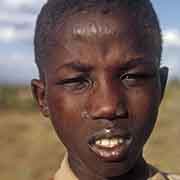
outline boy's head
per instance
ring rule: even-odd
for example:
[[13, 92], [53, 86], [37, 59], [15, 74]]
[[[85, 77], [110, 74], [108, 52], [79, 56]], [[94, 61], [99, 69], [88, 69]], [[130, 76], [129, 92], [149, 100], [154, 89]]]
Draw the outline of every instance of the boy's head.
[[50, 117], [58, 135], [67, 148], [69, 155], [69, 160], [71, 167], [76, 174], [85, 174], [93, 177], [93, 175], [109, 177], [114, 176], [119, 176], [126, 173], [134, 167], [142, 165], [143, 161], [142, 154], [143, 146], [150, 135], [155, 123], [160, 103], [162, 98], [167, 77], [167, 68], [160, 68], [161, 50], [161, 34], [159, 24], [155, 13], [149, 0], [73, 0], [69, 1], [65, 0], [49, 0], [42, 10], [37, 23], [35, 39], [35, 50], [36, 62], [39, 68], [40, 74], [40, 80], [32, 80], [33, 92], [44, 115]]

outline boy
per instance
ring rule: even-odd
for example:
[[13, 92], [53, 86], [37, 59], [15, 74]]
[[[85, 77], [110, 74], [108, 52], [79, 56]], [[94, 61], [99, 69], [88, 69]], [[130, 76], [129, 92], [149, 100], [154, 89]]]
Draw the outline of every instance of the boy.
[[162, 47], [161, 33], [157, 17], [149, 0], [49, 0], [42, 10], [38, 18], [35, 36], [35, 51], [36, 63], [39, 69], [40, 76], [40, 80], [32, 80], [32, 89], [41, 111], [43, 115], [50, 118], [58, 136], [67, 148], [67, 155], [64, 160], [60, 169], [54, 177], [54, 180], [113, 180], [178, 179], [179, 177], [162, 173], [145, 162], [143, 158], [143, 147], [152, 132], [157, 116], [159, 106], [162, 100], [167, 78], [167, 67], [160, 68], [160, 63]]

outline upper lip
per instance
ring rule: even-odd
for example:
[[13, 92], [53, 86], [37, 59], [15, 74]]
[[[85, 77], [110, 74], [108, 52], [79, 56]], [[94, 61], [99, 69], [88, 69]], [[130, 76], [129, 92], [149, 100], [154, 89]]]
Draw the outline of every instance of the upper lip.
[[132, 136], [128, 130], [125, 130], [117, 128], [112, 128], [110, 129], [103, 129], [94, 133], [94, 134], [89, 137], [89, 144], [94, 144], [95, 141], [101, 139], [107, 138], [108, 139], [116, 137], [119, 137], [125, 139], [130, 139]]

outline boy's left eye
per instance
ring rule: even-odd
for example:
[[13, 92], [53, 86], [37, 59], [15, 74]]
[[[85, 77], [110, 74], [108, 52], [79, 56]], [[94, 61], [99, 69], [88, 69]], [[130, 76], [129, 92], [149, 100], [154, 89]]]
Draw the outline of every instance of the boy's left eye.
[[142, 84], [149, 82], [147, 81], [151, 79], [156, 76], [154, 75], [156, 74], [150, 74], [140, 73], [136, 73], [134, 74], [126, 74], [121, 76], [120, 78], [122, 82], [125, 87], [133, 86], [144, 85]]

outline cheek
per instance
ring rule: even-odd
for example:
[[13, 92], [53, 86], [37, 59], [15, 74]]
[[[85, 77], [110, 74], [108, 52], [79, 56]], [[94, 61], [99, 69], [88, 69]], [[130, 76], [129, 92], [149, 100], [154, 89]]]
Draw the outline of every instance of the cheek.
[[[54, 91], [48, 94], [48, 104], [50, 112], [50, 117], [54, 127], [59, 137], [63, 142], [67, 146], [71, 143], [75, 141], [80, 136], [83, 123], [82, 124], [82, 119], [81, 115], [84, 108], [83, 97], [79, 98], [80, 97], [75, 97], [62, 92], [60, 93], [56, 91]], [[74, 141], [71, 140], [74, 139]], [[72, 135], [73, 132], [73, 137]]]
[[145, 133], [149, 133], [153, 128], [156, 120], [159, 106], [160, 100], [160, 95], [159, 88], [153, 87], [152, 88], [135, 90], [133, 92], [129, 93], [128, 100], [129, 113], [131, 117], [130, 116], [132, 127], [138, 131], [144, 131]]

